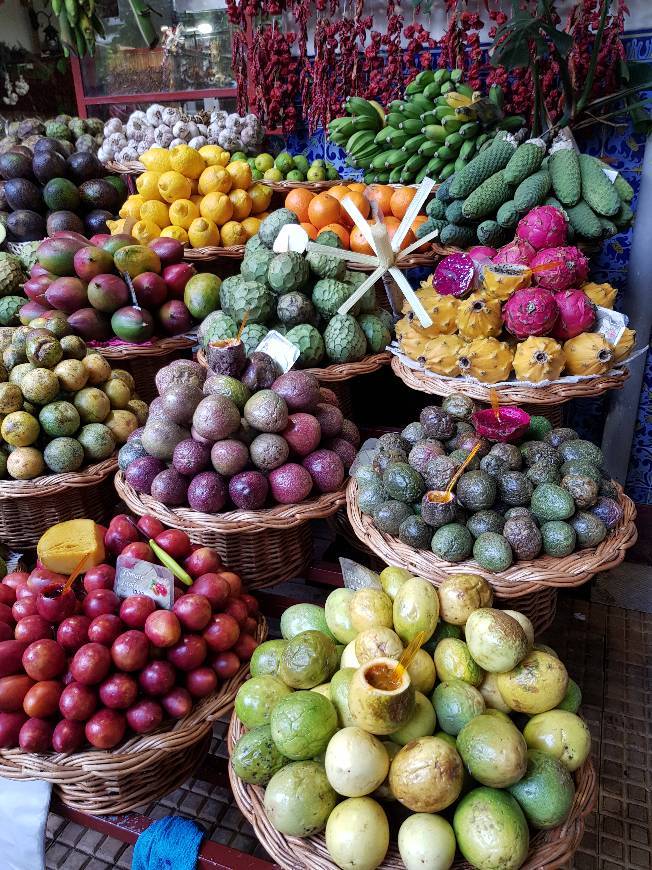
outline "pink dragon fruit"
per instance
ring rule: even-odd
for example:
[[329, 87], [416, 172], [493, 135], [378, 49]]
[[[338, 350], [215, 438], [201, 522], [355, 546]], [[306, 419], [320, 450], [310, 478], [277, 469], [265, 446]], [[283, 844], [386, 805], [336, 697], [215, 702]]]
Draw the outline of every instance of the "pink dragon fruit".
[[533, 209], [519, 221], [517, 228], [517, 236], [526, 241], [536, 250], [565, 245], [567, 232], [566, 220], [562, 212], [554, 206], [540, 206]]
[[497, 255], [496, 249], [488, 246], [478, 245], [470, 248], [467, 252], [469, 256], [475, 260], [490, 260]]
[[434, 282], [436, 290], [440, 295], [452, 295], [456, 297], [462, 297], [474, 288], [476, 278], [474, 261], [467, 253], [457, 253], [443, 257], [437, 265], [434, 274]]
[[570, 289], [555, 293], [554, 297], [559, 310], [559, 314], [551, 333], [554, 338], [562, 340], [571, 339], [582, 333], [592, 331], [596, 318], [596, 312], [595, 307], [587, 295], [581, 289]]
[[553, 293], [540, 287], [528, 287], [517, 291], [510, 296], [503, 307], [503, 320], [507, 329], [519, 339], [524, 339], [530, 336], [548, 335], [553, 327], [558, 315], [558, 307]]
[[588, 274], [588, 260], [582, 252], [575, 246], [561, 246], [541, 250], [534, 256], [529, 265], [532, 270], [535, 283], [539, 286], [552, 291], [561, 291], [581, 284], [586, 278]]
[[505, 264], [529, 266], [532, 259], [536, 253], [534, 248], [527, 240], [516, 237], [513, 241], [499, 249], [493, 258], [493, 262], [497, 264]]

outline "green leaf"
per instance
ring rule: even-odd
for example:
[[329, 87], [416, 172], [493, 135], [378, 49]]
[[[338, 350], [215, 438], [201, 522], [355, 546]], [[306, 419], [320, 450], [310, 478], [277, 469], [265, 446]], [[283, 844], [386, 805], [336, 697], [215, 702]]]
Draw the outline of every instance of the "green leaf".
[[568, 33], [559, 30], [551, 25], [544, 24], [540, 27], [546, 34], [550, 41], [554, 44], [557, 51], [562, 58], [567, 58], [568, 55], [572, 47], [572, 38]]

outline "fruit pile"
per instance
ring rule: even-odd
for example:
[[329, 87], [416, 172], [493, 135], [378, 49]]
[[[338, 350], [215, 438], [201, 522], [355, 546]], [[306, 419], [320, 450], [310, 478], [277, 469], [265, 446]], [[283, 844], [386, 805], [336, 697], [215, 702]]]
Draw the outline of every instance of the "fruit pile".
[[142, 517], [137, 525], [122, 514], [112, 520], [104, 539], [107, 554], [157, 563], [157, 558], [146, 540], [153, 538], [165, 565], [166, 554], [181, 562], [191, 587], [175, 587], [173, 610], [160, 609], [148, 594], [132, 594], [122, 600], [113, 592], [116, 569], [104, 560], [104, 546], [98, 564], [85, 571], [80, 588], [62, 591], [67, 577], [40, 564], [30, 573], [20, 571], [7, 575], [0, 586], [0, 748], [20, 747], [24, 752], [76, 752], [87, 743], [98, 749], [112, 749], [129, 736], [151, 733], [166, 722], [187, 716], [197, 702], [218, 690], [221, 680], [231, 679], [256, 648], [257, 601], [243, 592], [240, 576], [225, 570], [215, 549], [193, 547], [184, 532], [165, 529], [154, 517]]
[[[271, 357], [258, 352], [250, 361], [241, 381], [228, 374], [209, 374], [196, 362], [178, 360], [161, 369], [155, 377], [159, 395], [152, 403], [150, 415], [143, 431], [136, 432], [120, 451], [119, 462], [131, 487], [171, 507], [188, 504], [194, 510], [213, 515], [227, 508], [255, 510], [274, 504], [293, 504], [305, 500], [313, 493], [328, 493], [341, 489], [346, 470], [353, 462], [360, 439], [357, 427], [343, 416], [331, 391], [320, 389], [318, 381], [309, 373], [292, 371], [282, 375]], [[245, 359], [241, 345], [232, 344], [222, 349], [225, 355], [238, 352]]]
[[[285, 208], [293, 211], [312, 240], [323, 242], [317, 237], [323, 232], [331, 231], [337, 235], [343, 248], [372, 256], [374, 252], [343, 206], [339, 205], [345, 197], [349, 197], [371, 225], [376, 221], [370, 217], [372, 201], [377, 204], [391, 240], [416, 193], [416, 189], [404, 187], [395, 188], [388, 185], [373, 184], [368, 186], [358, 182], [334, 186], [317, 195], [304, 189], [295, 189], [286, 195]], [[400, 248], [407, 248], [420, 235], [419, 228], [428, 222], [427, 215], [417, 215]]]
[[104, 162], [115, 160], [119, 162], [142, 160], [142, 154], [154, 146], [169, 150], [185, 143], [196, 150], [210, 144], [230, 152], [257, 153], [264, 136], [264, 129], [256, 115], [250, 114], [243, 116], [219, 110], [197, 116], [186, 115], [179, 108], [154, 104], [145, 111], [139, 110], [132, 112], [125, 124], [119, 118], [112, 118], [104, 125], [99, 157]]
[[614, 347], [597, 328], [597, 307], [613, 308], [616, 292], [610, 285], [587, 282], [589, 260], [577, 247], [566, 244], [568, 228], [563, 211], [553, 206], [537, 206], [518, 222], [515, 239], [498, 250], [483, 245], [470, 248], [468, 252], [445, 256], [417, 294], [434, 323], [423, 329], [407, 302], [404, 307], [405, 317], [395, 325], [400, 349], [433, 373], [450, 377], [468, 376], [489, 384], [509, 379], [512, 369], [518, 381], [533, 382], [554, 381], [562, 375], [587, 376], [603, 374], [628, 356], [636, 341], [635, 331], [626, 327]]
[[112, 219], [126, 196], [126, 185], [120, 177], [110, 176], [94, 154], [88, 151], [70, 153], [57, 140], [42, 137], [34, 145], [34, 151], [23, 145], [13, 147], [0, 156], [0, 177], [5, 180], [0, 187], [0, 242], [4, 241], [5, 233], [10, 241], [18, 242], [37, 241], [58, 231], [72, 231], [91, 234], [107, 231], [107, 220]]
[[353, 97], [346, 102], [347, 116], [335, 119], [328, 124], [329, 139], [345, 148], [349, 165], [365, 170], [364, 179], [366, 183], [420, 183], [426, 176], [442, 182], [463, 168], [472, 158], [490, 145], [498, 129], [517, 130], [525, 125], [525, 119], [520, 116], [502, 117], [502, 91], [498, 85], [491, 86], [488, 101], [462, 81], [464, 74], [462, 69], [423, 70], [406, 88], [405, 99], [392, 102], [384, 110], [375, 102]]
[[[453, 563], [472, 559], [487, 571], [506, 571], [516, 560], [532, 560], [540, 556], [564, 557], [579, 549], [596, 547], [620, 522], [622, 514], [617, 487], [604, 472], [601, 449], [569, 428], [554, 428], [546, 418], [533, 416], [517, 443], [493, 443], [484, 432], [472, 400], [454, 393], [437, 406], [425, 406], [418, 422], [410, 423], [403, 431], [381, 435], [371, 464], [359, 465], [354, 471], [358, 489], [357, 495], [359, 510], [373, 518], [374, 527], [412, 547], [431, 550], [440, 559]], [[481, 446], [447, 498], [442, 497], [451, 480], [477, 444]]]
[[248, 159], [255, 180], [265, 179], [270, 181], [311, 182], [329, 181], [339, 179], [340, 175], [334, 166], [321, 159], [315, 159], [310, 162], [303, 154], [293, 155], [285, 151], [274, 157], [267, 153], [263, 153]]
[[[300, 223], [296, 213], [285, 208], [273, 212], [261, 223], [259, 231], [247, 243], [239, 274], [223, 280], [220, 290], [221, 310], [209, 315], [200, 327], [199, 336], [203, 349], [208, 350], [212, 342], [234, 339], [246, 316], [246, 324], [242, 336], [247, 352], [253, 351], [271, 328], [278, 331], [298, 349], [299, 355], [295, 365], [300, 368], [315, 367], [325, 362], [344, 363], [359, 361], [367, 355], [384, 351], [392, 336], [393, 322], [389, 311], [377, 307], [374, 286], [347, 315], [339, 315], [338, 310], [366, 277], [363, 273], [348, 272], [344, 260], [322, 254], [289, 252], [276, 254], [271, 249], [283, 225]], [[318, 243], [338, 248], [342, 247], [339, 234], [332, 228], [319, 233]], [[329, 201], [339, 210], [338, 200], [328, 197]]]
[[546, 157], [546, 145], [542, 139], [531, 139], [519, 145], [516, 137], [500, 132], [489, 146], [463, 166], [456, 166], [455, 171], [439, 189], [428, 211], [431, 229], [439, 229], [442, 244], [466, 248], [476, 244], [498, 247], [506, 242], [522, 216], [538, 205], [551, 205], [561, 210], [568, 224], [569, 239], [595, 244], [628, 228], [634, 218], [630, 205], [634, 191], [619, 173], [612, 182], [602, 161], [588, 154], [577, 154], [571, 144], [563, 139], [555, 142]]
[[11, 326], [19, 323], [19, 312], [23, 305], [27, 303], [27, 299], [24, 295], [23, 285], [28, 278], [20, 258], [10, 253], [0, 252], [0, 326]]
[[6, 126], [6, 134], [0, 141], [0, 154], [5, 152], [18, 145], [33, 149], [38, 141], [46, 137], [57, 142], [64, 156], [69, 156], [75, 152], [91, 152], [95, 154], [102, 141], [103, 121], [98, 118], [83, 118], [62, 114], [44, 121], [38, 118], [26, 118], [20, 121], [9, 122]]
[[160, 236], [170, 237], [193, 247], [242, 245], [256, 233], [270, 203], [273, 192], [269, 186], [253, 181], [252, 169], [243, 155], [232, 155], [215, 145], [204, 145], [198, 150], [182, 143], [168, 150], [160, 147], [151, 147], [139, 157], [147, 169], [136, 178], [137, 193], [129, 196], [120, 210], [121, 220], [111, 226], [111, 232], [121, 233], [127, 231], [143, 245]]
[[[534, 642], [534, 627], [523, 613], [493, 609], [491, 587], [480, 577], [470, 574], [451, 575], [436, 589], [428, 581], [391, 566], [378, 575], [365, 570], [364, 585], [332, 591], [323, 608], [309, 604], [292, 605], [281, 617], [282, 639], [263, 642], [251, 657], [251, 679], [239, 688], [234, 710], [247, 731], [236, 744], [231, 755], [233, 770], [244, 782], [265, 787], [264, 806], [268, 821], [285, 837], [308, 837], [323, 831], [330, 859], [340, 868], [381, 866], [390, 845], [390, 830], [384, 804], [401, 803], [397, 848], [406, 870], [451, 868], [457, 849], [474, 868], [518, 868], [527, 860], [531, 832], [557, 827], [568, 818], [576, 792], [572, 774], [590, 755], [591, 739], [587, 725], [578, 714], [582, 693], [552, 648]], [[423, 644], [405, 670], [395, 670], [405, 647], [415, 641]]]
[[71, 334], [61, 315], [57, 321], [47, 321], [61, 336], [46, 328], [19, 327], [13, 331], [11, 342], [3, 352], [0, 368], [0, 412], [2, 416], [0, 448], [0, 477], [26, 480], [50, 473], [76, 472], [85, 465], [107, 459], [147, 418], [148, 406], [136, 396], [133, 377], [126, 371], [113, 369], [99, 353], [87, 350], [84, 340]]
[[194, 266], [182, 262], [184, 246], [173, 238], [156, 238], [147, 245], [138, 244], [132, 236], [125, 234], [97, 234], [88, 239], [75, 233], [58, 233], [39, 244], [36, 253], [36, 262], [23, 289], [31, 301], [20, 309], [21, 322], [33, 325], [64, 313], [71, 331], [89, 341], [102, 342], [116, 337], [124, 342], [139, 343], [148, 341], [155, 335], [171, 336], [185, 333], [219, 305], [220, 278], [211, 274], [197, 274]]

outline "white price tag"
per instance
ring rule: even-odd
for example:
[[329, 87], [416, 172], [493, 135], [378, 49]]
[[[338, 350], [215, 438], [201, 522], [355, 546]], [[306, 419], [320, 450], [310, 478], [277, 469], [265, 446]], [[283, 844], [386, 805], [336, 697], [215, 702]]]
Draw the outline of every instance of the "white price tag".
[[114, 591], [118, 597], [125, 598], [131, 595], [144, 594], [151, 598], [162, 608], [170, 610], [174, 602], [174, 576], [168, 568], [129, 556], [120, 555], [116, 563], [116, 574], [114, 582]]
[[293, 224], [283, 225], [273, 245], [273, 251], [278, 254], [293, 251], [291, 252], [303, 253], [307, 248], [309, 237], [306, 231], [303, 227]]
[[288, 371], [294, 364], [299, 356], [299, 349], [289, 341], [280, 333], [275, 330], [270, 330], [263, 338], [256, 348], [256, 352], [260, 352], [264, 353], [270, 357], [277, 363], [284, 373]]
[[616, 345], [622, 336], [628, 323], [627, 316], [619, 312], [596, 305], [597, 315], [596, 332], [600, 332], [611, 345]]

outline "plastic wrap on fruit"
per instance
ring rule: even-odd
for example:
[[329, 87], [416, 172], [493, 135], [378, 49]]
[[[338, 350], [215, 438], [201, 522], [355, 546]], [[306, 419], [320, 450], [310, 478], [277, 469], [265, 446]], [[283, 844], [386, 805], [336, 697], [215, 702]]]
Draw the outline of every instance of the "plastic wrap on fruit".
[[530, 422], [530, 415], [522, 409], [517, 407], [505, 407], [497, 409], [490, 408], [475, 412], [472, 416], [471, 420], [476, 430], [477, 434], [495, 442], [516, 442], [525, 434]]
[[343, 578], [344, 588], [355, 590], [366, 588], [373, 588], [382, 590], [382, 585], [378, 574], [354, 561], [341, 556], [339, 560]]
[[456, 253], [444, 257], [438, 264], [434, 273], [434, 281], [437, 291], [441, 295], [451, 295], [457, 297], [461, 297], [475, 289], [476, 271], [474, 261], [467, 253]]

